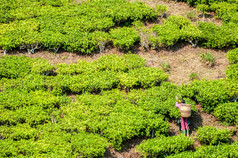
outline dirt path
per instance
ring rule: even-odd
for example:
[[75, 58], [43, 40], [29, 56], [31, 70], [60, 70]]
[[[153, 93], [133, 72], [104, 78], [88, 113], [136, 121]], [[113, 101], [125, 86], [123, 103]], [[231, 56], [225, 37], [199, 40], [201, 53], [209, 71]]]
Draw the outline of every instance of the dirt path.
[[142, 138], [144, 137], [140, 138], [133, 138], [124, 143], [124, 145], [121, 151], [114, 150], [111, 146], [108, 150], [107, 150], [105, 154], [105, 158], [141, 158], [141, 157], [135, 150], [135, 146], [140, 144], [142, 141], [148, 139], [147, 138]]
[[[152, 67], [156, 67], [163, 68], [162, 63], [168, 63], [170, 67], [170, 71], [168, 72], [169, 76], [169, 81], [178, 85], [191, 83], [191, 74], [193, 73], [197, 75], [197, 79], [206, 79], [213, 80], [223, 78], [225, 78], [225, 72], [226, 68], [229, 64], [226, 58], [226, 51], [200, 48], [201, 47], [194, 48], [188, 44], [179, 44], [171, 49], [162, 49], [157, 52], [153, 50], [149, 51], [150, 52], [145, 52], [141, 49], [138, 53], [141, 57], [145, 58], [147, 62], [147, 66]], [[215, 65], [212, 67], [207, 66], [205, 63], [201, 62], [201, 58], [200, 55], [207, 52], [211, 53], [215, 58]]]

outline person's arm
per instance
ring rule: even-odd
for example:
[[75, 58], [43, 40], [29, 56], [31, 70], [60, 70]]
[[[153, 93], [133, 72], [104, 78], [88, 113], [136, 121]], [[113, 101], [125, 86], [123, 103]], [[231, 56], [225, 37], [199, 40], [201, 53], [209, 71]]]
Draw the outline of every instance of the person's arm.
[[181, 103], [180, 105], [177, 101], [175, 105], [175, 106], [179, 108], [180, 110], [180, 107]]

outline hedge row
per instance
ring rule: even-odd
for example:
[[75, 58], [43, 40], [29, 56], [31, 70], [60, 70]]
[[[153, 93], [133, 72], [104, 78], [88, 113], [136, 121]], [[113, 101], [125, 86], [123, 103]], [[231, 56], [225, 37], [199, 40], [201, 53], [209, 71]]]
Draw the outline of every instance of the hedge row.
[[136, 147], [136, 151], [140, 153], [143, 157], [165, 157], [172, 154], [177, 153], [179, 153], [183, 151], [191, 149], [193, 146], [193, 141], [190, 137], [182, 136], [184, 135], [179, 135], [177, 136], [167, 137], [163, 137], [163, 136], [152, 139], [150, 139], [141, 143], [141, 144]]
[[[57, 52], [59, 48], [63, 48], [64, 50], [73, 52], [75, 51], [85, 53], [90, 53], [96, 50], [104, 51], [104, 48], [109, 41], [113, 41], [114, 45], [126, 50], [134, 44], [134, 43], [139, 41], [139, 36], [137, 31], [131, 28], [124, 27], [114, 28], [120, 25], [125, 26], [129, 26], [134, 21], [140, 21], [148, 19], [155, 19], [157, 16], [153, 8], [151, 8], [142, 3], [138, 2], [131, 3], [125, 0], [96, 0], [85, 2], [80, 4], [65, 0], [60, 5], [50, 4], [54, 1], [49, 0], [43, 1], [33, 1], [31, 5], [22, 0], [23, 1], [16, 2], [19, 6], [15, 5], [13, 1], [5, 2], [2, 5], [0, 2], [0, 7], [4, 8], [10, 14], [3, 14], [3, 22], [10, 22], [8, 23], [0, 23], [0, 46], [5, 52], [14, 49], [26, 49], [29, 53], [34, 53], [35, 50], [43, 47]], [[59, 3], [61, 1], [56, 1], [55, 3]], [[125, 38], [127, 38], [126, 43]]]
[[[90, 157], [90, 158], [103, 156], [106, 150], [109, 145], [106, 139], [96, 134], [92, 134], [83, 132], [77, 133], [69, 133], [62, 131], [52, 131], [46, 132], [46, 128], [44, 129], [35, 129], [31, 128], [26, 124], [24, 125], [20, 125], [10, 128], [6, 128], [7, 133], [2, 131], [4, 130], [1, 125], [1, 133], [4, 136], [9, 137], [9, 139], [0, 140], [1, 149], [0, 154], [1, 157], [60, 157]], [[55, 126], [54, 124], [51, 126]], [[4, 135], [8, 133], [8, 135]]]
[[222, 157], [227, 157], [225, 158], [232, 157], [237, 157], [238, 155], [238, 144], [236, 143], [235, 143], [231, 145], [227, 145], [209, 146], [203, 146], [199, 148], [194, 152], [190, 151], [186, 152], [184, 152], [177, 154], [169, 156], [167, 157], [170, 158], [184, 158], [182, 157], [193, 158], [209, 157], [213, 158]]
[[196, 136], [197, 140], [199, 141], [203, 144], [210, 145], [218, 145], [227, 143], [227, 144], [231, 143], [231, 131], [229, 131], [226, 129], [217, 129], [216, 127], [202, 126], [204, 127], [199, 127], [197, 131]]
[[12, 87], [21, 89], [23, 88], [27, 90], [38, 89], [44, 90], [47, 89], [52, 90], [56, 94], [68, 93], [97, 92], [114, 88], [128, 89], [141, 87], [146, 88], [158, 85], [163, 81], [167, 80], [168, 75], [158, 68], [153, 68], [145, 67], [145, 60], [132, 54], [128, 54], [120, 57], [114, 55], [110, 56], [108, 55], [101, 57], [97, 60], [90, 62], [81, 61], [77, 64], [65, 65], [67, 64], [60, 64], [53, 67], [47, 60], [41, 59], [33, 59], [25, 57], [9, 56], [3, 57], [0, 61], [0, 89], [2, 90], [7, 89]]
[[[151, 47], [155, 49], [162, 46], [172, 46], [177, 43], [184, 42], [188, 42], [194, 46], [198, 45], [211, 48], [236, 47], [238, 39], [238, 26], [236, 21], [229, 21], [221, 26], [211, 23], [203, 22], [199, 22], [197, 26], [193, 24], [186, 18], [179, 16], [171, 16], [166, 20], [163, 19], [163, 25], [155, 25], [150, 29], [144, 28], [138, 25], [138, 21], [149, 19], [155, 20], [160, 13], [142, 3], [137, 2], [133, 3], [124, 0], [110, 1], [112, 0], [102, 1], [95, 1], [85, 2], [79, 5], [70, 3], [62, 6], [56, 6], [47, 5], [39, 9], [41, 11], [32, 13], [28, 11], [27, 13], [22, 13], [22, 10], [16, 10], [20, 17], [13, 17], [14, 21], [7, 24], [0, 24], [0, 46], [5, 52], [9, 50], [18, 49], [25, 49], [32, 54], [37, 49], [43, 48], [52, 50], [56, 52], [60, 49], [72, 52], [80, 52], [88, 54], [99, 50], [103, 52], [108, 44], [113, 43], [114, 46], [126, 50], [130, 49], [134, 44], [139, 43], [148, 50]], [[222, 15], [226, 16], [228, 11], [223, 10]], [[49, 13], [50, 8], [58, 14]], [[214, 7], [218, 12], [219, 10], [221, 5]], [[233, 13], [237, 13], [237, 9], [229, 12]], [[136, 27], [128, 27], [133, 24]], [[36, 6], [31, 7], [35, 9]], [[216, 15], [219, 16], [219, 12]]]

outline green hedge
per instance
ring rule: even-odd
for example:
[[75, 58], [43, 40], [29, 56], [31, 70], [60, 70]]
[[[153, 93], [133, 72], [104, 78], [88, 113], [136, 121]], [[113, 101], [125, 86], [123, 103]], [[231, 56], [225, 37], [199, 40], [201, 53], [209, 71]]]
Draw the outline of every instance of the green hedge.
[[48, 75], [52, 73], [54, 69], [54, 65], [53, 67], [47, 60], [38, 58], [28, 58], [25, 56], [20, 56], [22, 57], [16, 56], [5, 56], [0, 58], [0, 79], [3, 78], [16, 78], [23, 77], [31, 73], [35, 74]]
[[[137, 91], [131, 91], [133, 92], [128, 94], [128, 99], [133, 103], [144, 109], [149, 111], [153, 111], [155, 113], [163, 115], [168, 118], [179, 118], [181, 117], [179, 109], [175, 106], [176, 101], [176, 97], [179, 93], [179, 87], [177, 87], [177, 86], [167, 82], [163, 82], [159, 87], [153, 87], [145, 90], [145, 92]], [[184, 98], [186, 102], [187, 103], [192, 105], [192, 112], [193, 114], [196, 110], [195, 106], [195, 102], [188, 98]]]
[[183, 157], [192, 158], [210, 157], [212, 158], [223, 157], [229, 158], [230, 157], [237, 157], [238, 155], [238, 146], [237, 144], [233, 144], [231, 145], [227, 145], [209, 146], [203, 146], [199, 148], [194, 152], [190, 151], [188, 152], [184, 152], [177, 154], [169, 156], [167, 157], [170, 158], [185, 158]]
[[65, 115], [63, 119], [59, 120], [63, 127], [68, 131], [73, 131], [86, 130], [89, 132], [98, 133], [107, 138], [114, 148], [121, 149], [123, 142], [136, 136], [152, 136], [152, 134], [166, 134], [169, 128], [169, 124], [164, 121], [164, 117], [156, 114], [152, 112], [146, 111], [134, 105], [125, 99], [125, 94], [119, 91], [110, 91], [101, 93], [100, 95], [84, 94], [77, 96], [78, 101], [74, 103], [69, 106], [62, 107], [62, 112]]
[[5, 108], [6, 109], [11, 109], [13, 110], [18, 108], [19, 107], [29, 106], [33, 105], [37, 105], [41, 107], [46, 109], [48, 108], [52, 108], [60, 106], [62, 103], [60, 97], [56, 96], [54, 96], [51, 92], [43, 91], [33, 91], [29, 92], [26, 90], [10, 89], [3, 92], [0, 92], [1, 104], [0, 102], [1, 107]]
[[227, 58], [231, 65], [227, 67], [226, 71], [226, 75], [228, 79], [236, 80], [238, 77], [238, 72], [237, 74], [238, 66], [238, 62], [237, 64], [238, 59], [237, 57], [238, 49], [234, 49], [227, 52]]
[[224, 80], [219, 80], [211, 81], [203, 80], [201, 81], [195, 81], [190, 84], [191, 85], [183, 86], [181, 88], [180, 93], [183, 97], [187, 97], [192, 99], [201, 104], [204, 110], [205, 111], [209, 112], [209, 113], [214, 111], [214, 108], [217, 107], [218, 104], [229, 102], [229, 101], [231, 98], [232, 89], [228, 89], [227, 87], [229, 87], [228, 82], [227, 82]]
[[238, 48], [231, 50], [227, 52], [227, 58], [230, 64], [234, 64], [238, 63]]
[[226, 70], [226, 76], [228, 79], [237, 80], [238, 78], [238, 64], [233, 64], [229, 66], [228, 66]]
[[148, 157], [164, 157], [175, 153], [179, 153], [183, 151], [191, 149], [193, 146], [193, 141], [190, 137], [186, 137], [182, 135], [177, 135], [179, 136], [163, 137], [159, 137], [152, 139], [147, 140], [141, 143], [140, 145], [136, 146], [136, 151], [140, 153], [141, 156]]
[[[54, 3], [52, 0], [36, 1], [34, 0], [30, 3], [23, 0], [19, 1], [11, 1], [0, 3], [0, 8], [4, 10], [1, 15], [2, 19], [0, 21], [0, 47], [5, 51], [9, 51], [15, 49], [24, 49], [33, 54], [36, 49], [43, 48], [52, 50], [56, 52], [61, 48], [67, 51], [84, 53], [88, 54], [99, 49], [104, 52], [103, 48], [109, 41], [113, 40], [114, 45], [122, 48], [127, 49], [135, 43], [139, 41], [139, 36], [137, 31], [132, 28], [114, 28], [120, 25], [125, 25], [129, 26], [133, 21], [154, 20], [157, 16], [154, 9], [145, 5], [144, 3], [138, 2], [129, 2], [125, 0], [96, 0], [84, 2], [80, 4], [65, 0], [64, 1], [58, 0]], [[111, 36], [107, 33], [111, 28]], [[132, 37], [129, 39], [125, 38], [127, 37]]]
[[139, 42], [140, 39], [138, 31], [133, 28], [125, 27], [121, 28], [113, 29], [110, 31], [110, 33], [112, 37], [113, 45], [121, 48], [122, 49], [128, 50], [131, 47], [137, 42]]
[[229, 124], [234, 124], [238, 125], [238, 114], [237, 116], [238, 110], [238, 103], [234, 102], [235, 103], [229, 103], [221, 104], [216, 107], [214, 111], [214, 115], [219, 119], [222, 121], [223, 121]]
[[15, 89], [31, 91], [40, 90], [45, 91], [47, 89], [47, 85], [46, 81], [48, 77], [43, 75], [37, 74], [31, 74], [27, 75], [23, 78], [12, 79], [2, 78], [0, 81], [0, 89], [1, 91], [5, 91], [11, 89]]
[[216, 24], [205, 22], [200, 22], [198, 26], [199, 30], [203, 31], [202, 32], [202, 39], [203, 37], [202, 45], [206, 47], [213, 48], [221, 48], [231, 46], [235, 47], [237, 45], [238, 33], [237, 29], [234, 28], [238, 28], [238, 25], [234, 24], [224, 24], [221, 26], [216, 25]]
[[[96, 0], [85, 2], [78, 4], [68, 0], [53, 2], [51, 0], [37, 1], [33, 0], [30, 4], [24, 0], [15, 2], [11, 1], [0, 3], [0, 8], [4, 9], [0, 23], [0, 47], [5, 51], [10, 51], [16, 49], [24, 49], [31, 53], [40, 48], [48, 49], [56, 52], [60, 49], [73, 52], [80, 52], [85, 54], [89, 54], [96, 51], [104, 52], [106, 45], [112, 42], [114, 46], [127, 50], [131, 48], [134, 44], [139, 43], [147, 49], [151, 46], [155, 48], [159, 46], [172, 46], [177, 43], [184, 42], [188, 42], [194, 47], [198, 45], [211, 48], [222, 48], [231, 46], [236, 47], [238, 38], [237, 12], [238, 4], [234, 1], [224, 2], [226, 1], [198, 1], [196, 4], [206, 5], [209, 9], [206, 10], [216, 12], [216, 16], [224, 21], [223, 25], [219, 26], [213, 23], [201, 22], [196, 26], [192, 24], [189, 20], [181, 16], [169, 16], [167, 20], [163, 20], [164, 25], [155, 25], [150, 29], [137, 29], [130, 27], [135, 21], [154, 20], [157, 18], [157, 12], [152, 8], [147, 6], [143, 3], [139, 2], [129, 2], [125, 0]], [[186, 1], [194, 6], [196, 1]]]
[[30, 125], [28, 124], [19, 124], [16, 126], [12, 126], [8, 127], [6, 126], [1, 126], [0, 133], [0, 134], [3, 140], [4, 139], [11, 139], [15, 141], [20, 141], [18, 140], [24, 139], [28, 140], [33, 138], [33, 139], [37, 137], [38, 135], [38, 130], [34, 128], [30, 127]]
[[[55, 132], [48, 133], [44, 131], [39, 130], [39, 132], [37, 136], [37, 140], [31, 139], [26, 140], [24, 139], [17, 141], [10, 139], [1, 140], [0, 143], [1, 147], [0, 156], [3, 157], [47, 157], [72, 157], [70, 156], [77, 157], [90, 157], [90, 158], [103, 156], [105, 152], [107, 147], [109, 146], [105, 138], [98, 136], [100, 135], [86, 133], [84, 132], [77, 133]], [[33, 131], [28, 131], [27, 132], [28, 128], [24, 128], [25, 131], [20, 133], [27, 133], [29, 134]]]
[[2, 71], [0, 71], [2, 78], [0, 81], [0, 90], [15, 89], [23, 89], [27, 91], [32, 90], [50, 90], [56, 95], [60, 95], [64, 93], [98, 92], [115, 88], [137, 88], [141, 87], [146, 88], [159, 85], [163, 81], [167, 80], [168, 76], [161, 69], [145, 67], [145, 60], [137, 55], [131, 54], [127, 54], [122, 56], [110, 55], [105, 55], [94, 61], [88, 62], [81, 60], [76, 64], [59, 64], [54, 67], [47, 60], [36, 58], [34, 59], [25, 57], [9, 56], [3, 57], [0, 61], [0, 65]]
[[202, 144], [211, 145], [216, 145], [226, 143], [230, 143], [231, 141], [231, 132], [226, 129], [218, 129], [215, 127], [203, 126], [205, 127], [199, 127], [196, 134], [196, 139], [202, 143]]
[[40, 124], [43, 124], [48, 123], [52, 121], [52, 117], [50, 116], [51, 112], [50, 110], [46, 110], [41, 107], [37, 106], [30, 106], [26, 107], [19, 108], [16, 110], [15, 111], [11, 110], [7, 110], [5, 109], [0, 112], [1, 117], [0, 120], [0, 125], [11, 126], [17, 125], [19, 124], [26, 123], [30, 125], [32, 127], [34, 127]]
[[132, 69], [140, 68], [145, 66], [145, 59], [133, 54], [126, 54], [122, 56], [114, 55], [105, 55], [98, 58], [98, 59], [91, 62], [87, 62], [83, 60], [79, 60], [77, 64], [70, 64], [68, 65], [63, 63], [56, 65], [56, 70], [54, 71], [58, 74], [63, 75], [70, 75], [85, 74], [89, 74], [98, 71], [104, 71], [106, 70], [118, 72], [127, 72]]

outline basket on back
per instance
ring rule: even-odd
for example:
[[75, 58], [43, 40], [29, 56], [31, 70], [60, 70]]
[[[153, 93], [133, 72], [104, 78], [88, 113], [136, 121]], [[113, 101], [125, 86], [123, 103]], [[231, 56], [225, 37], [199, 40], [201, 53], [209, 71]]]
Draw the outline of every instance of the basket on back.
[[185, 117], [186, 118], [191, 116], [191, 104], [181, 104], [180, 108], [181, 116], [181, 117]]

